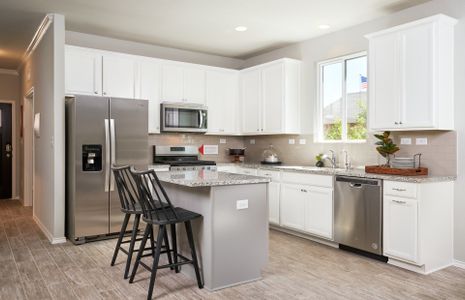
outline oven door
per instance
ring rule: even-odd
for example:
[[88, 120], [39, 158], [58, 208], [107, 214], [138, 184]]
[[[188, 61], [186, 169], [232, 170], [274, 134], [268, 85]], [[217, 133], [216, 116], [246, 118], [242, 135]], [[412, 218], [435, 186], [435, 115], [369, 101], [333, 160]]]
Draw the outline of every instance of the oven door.
[[207, 108], [202, 105], [176, 104], [162, 104], [161, 115], [162, 131], [173, 132], [207, 132]]

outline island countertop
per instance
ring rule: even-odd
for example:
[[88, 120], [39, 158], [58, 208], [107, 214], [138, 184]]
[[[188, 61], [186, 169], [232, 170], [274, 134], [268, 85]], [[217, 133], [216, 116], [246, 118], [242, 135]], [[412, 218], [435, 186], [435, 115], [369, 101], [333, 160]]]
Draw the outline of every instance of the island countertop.
[[237, 185], [251, 184], [268, 183], [272, 180], [268, 179], [270, 178], [222, 172], [205, 170], [197, 170], [193, 171], [179, 171], [157, 172], [157, 175], [160, 181], [188, 187], [203, 187], [214, 186]]

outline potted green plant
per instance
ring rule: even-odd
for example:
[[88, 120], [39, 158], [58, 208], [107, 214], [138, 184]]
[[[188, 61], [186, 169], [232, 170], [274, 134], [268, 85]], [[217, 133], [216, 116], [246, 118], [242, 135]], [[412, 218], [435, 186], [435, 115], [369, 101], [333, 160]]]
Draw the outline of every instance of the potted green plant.
[[323, 155], [325, 154], [321, 153], [319, 154], [315, 157], [316, 161], [316, 167], [324, 167]]
[[379, 140], [374, 144], [377, 145], [376, 149], [380, 155], [384, 157], [386, 159], [386, 163], [383, 167], [390, 167], [390, 164], [391, 156], [395, 153], [401, 149], [393, 142], [393, 141], [390, 137], [390, 131], [386, 131], [382, 133], [384, 134], [377, 134], [373, 135]]

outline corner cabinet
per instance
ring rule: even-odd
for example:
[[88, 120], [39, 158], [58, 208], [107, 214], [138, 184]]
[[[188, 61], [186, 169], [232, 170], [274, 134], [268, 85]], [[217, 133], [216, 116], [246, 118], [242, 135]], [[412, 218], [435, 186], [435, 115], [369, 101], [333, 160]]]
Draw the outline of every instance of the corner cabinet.
[[240, 74], [240, 90], [242, 109], [242, 133], [250, 135], [263, 134], [300, 134], [300, 61], [285, 58], [265, 64], [242, 70]]
[[417, 272], [426, 274], [449, 266], [453, 261], [453, 222], [454, 182], [442, 182], [412, 183], [388, 181], [384, 181], [383, 196], [383, 254], [389, 258], [388, 263]]
[[374, 131], [387, 130], [454, 130], [454, 27], [456, 20], [444, 15], [437, 15], [405, 24], [367, 35], [369, 42], [369, 128]]

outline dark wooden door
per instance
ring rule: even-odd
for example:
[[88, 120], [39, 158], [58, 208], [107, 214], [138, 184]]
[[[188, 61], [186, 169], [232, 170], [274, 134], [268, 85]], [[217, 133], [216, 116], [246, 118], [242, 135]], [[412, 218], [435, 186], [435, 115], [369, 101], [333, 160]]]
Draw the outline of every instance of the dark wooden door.
[[12, 197], [12, 158], [13, 153], [12, 142], [12, 104], [0, 103], [0, 199], [7, 199]]

